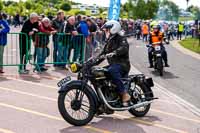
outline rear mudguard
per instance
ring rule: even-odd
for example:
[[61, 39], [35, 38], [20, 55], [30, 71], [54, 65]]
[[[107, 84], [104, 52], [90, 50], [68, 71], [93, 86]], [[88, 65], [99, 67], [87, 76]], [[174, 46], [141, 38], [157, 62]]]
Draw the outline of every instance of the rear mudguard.
[[152, 87], [154, 86], [153, 79], [151, 78], [144, 77], [146, 76], [143, 74], [139, 74], [137, 75], [132, 75], [128, 76], [131, 77], [132, 81], [133, 81], [137, 84], [139, 85], [140, 84], [145, 84], [143, 85], [147, 86], [148, 90], [149, 88], [150, 97], [154, 98], [152, 97], [154, 97], [153, 92], [151, 88]]
[[66, 84], [59, 89], [58, 93], [62, 93], [68, 90], [70, 87], [75, 85], [78, 86], [82, 87], [83, 84], [85, 86], [85, 90], [86, 88], [90, 93], [92, 95], [93, 99], [95, 102], [96, 108], [100, 107], [99, 106], [99, 101], [97, 95], [93, 89], [85, 82], [80, 80], [74, 80]]

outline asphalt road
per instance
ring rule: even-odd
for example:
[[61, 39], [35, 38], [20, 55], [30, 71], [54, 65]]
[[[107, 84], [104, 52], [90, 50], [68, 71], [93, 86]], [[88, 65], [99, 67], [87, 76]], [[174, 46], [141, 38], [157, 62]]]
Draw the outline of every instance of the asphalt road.
[[[149, 112], [144, 118], [136, 118], [127, 112], [115, 112], [115, 114], [107, 116], [102, 116], [98, 118], [94, 118], [91, 123], [83, 127], [75, 127], [65, 122], [59, 113], [57, 105], [58, 89], [56, 85], [58, 81], [67, 75], [76, 76], [65, 70], [57, 69], [49, 66], [49, 70], [41, 74], [31, 72], [26, 75], [19, 75], [17, 72], [17, 67], [5, 67], [5, 73], [0, 75], [0, 133], [81, 133], [153, 133], [200, 133], [200, 117], [195, 115], [189, 110], [183, 107], [178, 103], [176, 98], [162, 90], [158, 84], [153, 89], [155, 96], [160, 98], [153, 103]], [[130, 40], [132, 42], [130, 47], [131, 63], [146, 75], [153, 76], [154, 80], [168, 89], [171, 88], [171, 84], [174, 82], [179, 84], [173, 80], [181, 79], [183, 75], [176, 74], [173, 65], [170, 60], [171, 67], [166, 71], [170, 71], [164, 77], [164, 79], [151, 73], [151, 71], [147, 69], [147, 65], [145, 49], [141, 42], [137, 42]], [[9, 57], [5, 60], [6, 62], [16, 58], [18, 48], [9, 46], [7, 46]], [[28, 64], [28, 70], [33, 70], [32, 66]], [[131, 69], [131, 73], [138, 73], [133, 69]], [[182, 88], [184, 84], [180, 83], [180, 87]], [[169, 88], [166, 83], [170, 82]], [[179, 78], [172, 78], [176, 75]], [[175, 49], [169, 46], [173, 51]], [[182, 56], [182, 53], [178, 53]], [[174, 75], [171, 74], [174, 71]]]
[[166, 88], [180, 97], [199, 108], [200, 108], [200, 60], [199, 60], [188, 55], [183, 54], [182, 52], [174, 48], [173, 46], [169, 45], [165, 45], [166, 48], [168, 53], [168, 58], [170, 67], [169, 68], [165, 68], [164, 76], [160, 77], [158, 73], [153, 70], [155, 69], [150, 69], [148, 68], [149, 64], [148, 65], [147, 49], [142, 41], [139, 41], [132, 38], [129, 39], [130, 47], [130, 58], [133, 65], [143, 73], [148, 76], [153, 77], [153, 78], [157, 83]]

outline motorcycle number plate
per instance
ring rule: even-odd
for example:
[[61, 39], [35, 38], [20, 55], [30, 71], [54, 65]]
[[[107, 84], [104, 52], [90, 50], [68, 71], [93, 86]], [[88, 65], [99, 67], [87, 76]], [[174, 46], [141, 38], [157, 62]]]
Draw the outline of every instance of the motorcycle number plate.
[[155, 50], [158, 51], [162, 50], [161, 49], [161, 47], [159, 46], [155, 46]]
[[61, 87], [66, 83], [70, 81], [71, 81], [71, 77], [69, 76], [68, 76], [64, 78], [57, 83], [57, 86], [60, 87]]

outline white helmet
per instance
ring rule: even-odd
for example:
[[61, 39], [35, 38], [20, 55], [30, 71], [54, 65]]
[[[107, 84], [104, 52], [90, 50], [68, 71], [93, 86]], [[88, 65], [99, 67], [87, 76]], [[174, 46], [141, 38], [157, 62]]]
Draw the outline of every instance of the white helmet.
[[115, 20], [111, 20], [107, 22], [102, 26], [102, 29], [107, 28], [105, 29], [110, 29], [110, 33], [113, 34], [115, 34], [120, 33], [121, 29], [121, 26], [119, 22]]

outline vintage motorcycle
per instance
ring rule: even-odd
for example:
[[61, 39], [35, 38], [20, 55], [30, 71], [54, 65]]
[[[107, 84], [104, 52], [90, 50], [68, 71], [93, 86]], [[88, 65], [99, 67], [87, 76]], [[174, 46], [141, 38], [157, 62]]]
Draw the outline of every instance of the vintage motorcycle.
[[152, 78], [147, 78], [142, 74], [134, 75], [130, 75], [122, 79], [124, 84], [128, 91], [131, 96], [131, 100], [132, 104], [124, 106], [119, 95], [116, 90], [116, 85], [112, 83], [108, 70], [104, 67], [98, 67], [96, 66], [99, 61], [106, 58], [106, 55], [102, 55], [95, 58], [91, 58], [86, 62], [82, 64], [75, 63], [70, 65], [70, 68], [73, 73], [78, 73], [77, 78], [73, 80], [69, 75], [56, 84], [60, 87], [58, 99], [58, 106], [60, 113], [65, 120], [69, 123], [76, 126], [82, 126], [88, 124], [92, 120], [95, 115], [97, 116], [101, 114], [111, 114], [115, 111], [123, 111], [127, 110], [133, 115], [137, 117], [143, 117], [149, 111], [152, 101], [155, 99], [151, 87], [153, 87], [153, 82]]
[[163, 76], [164, 67], [163, 63], [164, 65], [162, 55], [160, 43], [162, 42], [155, 42], [157, 43], [153, 43], [152, 45], [147, 45], [147, 47], [150, 47], [155, 50], [152, 51], [153, 59], [153, 63], [154, 69], [158, 71], [160, 76]]

